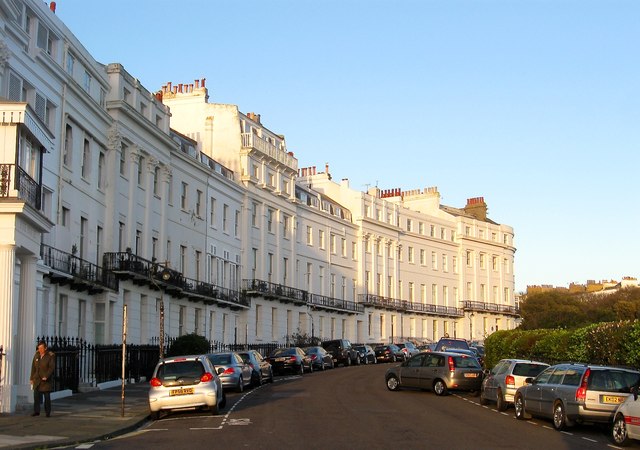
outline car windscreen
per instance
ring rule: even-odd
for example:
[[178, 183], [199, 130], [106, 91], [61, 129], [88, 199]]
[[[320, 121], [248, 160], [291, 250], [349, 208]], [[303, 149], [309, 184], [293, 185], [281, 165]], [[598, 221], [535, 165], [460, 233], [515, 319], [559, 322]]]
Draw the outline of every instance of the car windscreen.
[[454, 348], [464, 349], [468, 350], [469, 346], [466, 341], [451, 339], [442, 339], [438, 342], [437, 349], [439, 351], [443, 351], [447, 349]]
[[529, 363], [516, 363], [513, 369], [512, 374], [518, 376], [531, 377], [535, 377], [547, 367], [546, 365]]

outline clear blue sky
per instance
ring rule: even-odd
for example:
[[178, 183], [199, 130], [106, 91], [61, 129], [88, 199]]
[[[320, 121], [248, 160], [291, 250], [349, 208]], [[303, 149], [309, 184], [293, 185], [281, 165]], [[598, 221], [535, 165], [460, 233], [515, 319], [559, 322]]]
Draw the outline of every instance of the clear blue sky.
[[469, 197], [484, 196], [492, 220], [513, 226], [516, 234], [516, 288], [520, 292], [533, 283], [566, 286], [571, 282], [640, 276], [640, 197], [640, 0], [318, 0], [176, 1], [158, 0], [58, 0], [57, 14], [100, 63], [120, 62], [152, 92], [167, 82], [188, 83], [205, 76], [211, 102], [238, 104], [240, 111], [261, 113], [263, 124], [276, 133], [284, 134], [301, 167], [329, 164], [334, 179], [348, 178], [354, 189], [365, 190], [367, 185], [407, 189], [438, 186], [444, 204], [462, 208]]

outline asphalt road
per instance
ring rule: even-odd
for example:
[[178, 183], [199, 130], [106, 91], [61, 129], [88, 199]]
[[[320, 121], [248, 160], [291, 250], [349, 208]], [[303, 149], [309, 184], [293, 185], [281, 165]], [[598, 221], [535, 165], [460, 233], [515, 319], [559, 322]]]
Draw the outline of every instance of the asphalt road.
[[117, 439], [94, 444], [92, 448], [107, 449], [136, 448], [173, 449], [247, 448], [258, 449], [325, 449], [329, 448], [370, 449], [549, 449], [599, 449], [612, 447], [604, 430], [593, 426], [577, 426], [566, 432], [556, 432], [550, 423], [543, 420], [516, 421], [512, 408], [503, 413], [497, 412], [494, 406], [483, 407], [472, 393], [462, 393], [439, 397], [432, 393], [416, 390], [388, 391], [384, 382], [384, 374], [389, 364], [332, 369], [303, 376], [277, 377], [276, 382], [239, 394], [229, 393], [227, 407], [217, 417], [201, 412], [174, 413], [146, 425], [137, 431]]

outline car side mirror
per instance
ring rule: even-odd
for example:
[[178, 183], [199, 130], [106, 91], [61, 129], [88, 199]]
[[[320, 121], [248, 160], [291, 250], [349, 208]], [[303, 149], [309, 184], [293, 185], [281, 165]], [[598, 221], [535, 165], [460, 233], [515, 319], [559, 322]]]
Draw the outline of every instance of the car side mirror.
[[630, 390], [633, 396], [635, 402], [638, 398], [638, 386], [632, 386]]
[[490, 371], [489, 369], [485, 369], [484, 368], [483, 373], [485, 377], [490, 375]]
[[534, 378], [532, 377], [528, 377], [524, 380], [525, 384], [534, 384]]
[[216, 369], [216, 373], [219, 375], [221, 375], [224, 371], [225, 369], [221, 367], [220, 367]]

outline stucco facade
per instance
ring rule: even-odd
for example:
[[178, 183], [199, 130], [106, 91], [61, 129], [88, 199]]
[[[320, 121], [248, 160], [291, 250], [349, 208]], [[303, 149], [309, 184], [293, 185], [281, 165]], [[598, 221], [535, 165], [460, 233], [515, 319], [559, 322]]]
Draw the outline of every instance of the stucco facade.
[[128, 343], [156, 343], [161, 334], [173, 337], [193, 332], [223, 343], [285, 342], [296, 331], [323, 338], [345, 337], [353, 341], [373, 343], [408, 338], [426, 342], [447, 334], [476, 339], [515, 324], [513, 229], [487, 219], [483, 199], [471, 199], [463, 209], [442, 205], [436, 187], [420, 191], [378, 190], [362, 192], [349, 188], [348, 180], [334, 181], [328, 169], [299, 168], [297, 156], [287, 151], [285, 137], [263, 126], [260, 115], [240, 112], [235, 105], [210, 103], [205, 80], [150, 91], [119, 64], [101, 64], [94, 59], [44, 2], [33, 0], [11, 0], [0, 3], [0, 274], [0, 345], [2, 349], [0, 412], [12, 411], [31, 400], [27, 373], [37, 336], [72, 336], [94, 343], [120, 343], [124, 309], [127, 305]]

